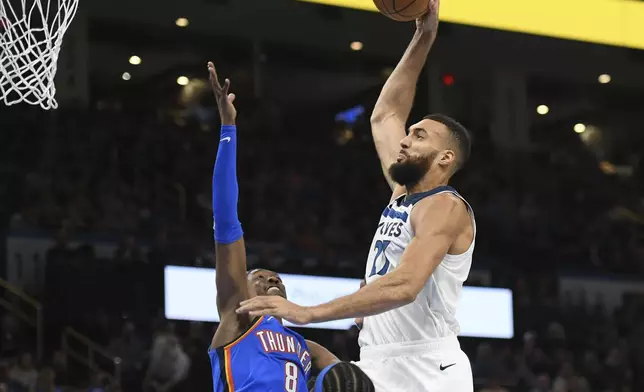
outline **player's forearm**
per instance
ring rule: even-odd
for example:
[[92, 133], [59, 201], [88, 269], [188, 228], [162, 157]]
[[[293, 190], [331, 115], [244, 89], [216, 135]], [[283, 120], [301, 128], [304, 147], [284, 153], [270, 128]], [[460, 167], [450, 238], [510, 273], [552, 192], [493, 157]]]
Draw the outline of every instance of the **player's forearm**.
[[411, 303], [415, 298], [417, 294], [410, 290], [407, 278], [402, 274], [397, 274], [393, 272], [365, 286], [358, 291], [350, 295], [338, 298], [325, 304], [315, 306], [310, 309], [313, 319], [311, 322], [315, 323], [350, 318], [366, 317], [382, 313]]
[[221, 129], [219, 146], [213, 172], [212, 185], [212, 201], [215, 239], [218, 243], [225, 244], [230, 244], [240, 239], [243, 234], [237, 213], [238, 195], [238, 187], [236, 167], [236, 155], [237, 133], [235, 125], [222, 125]]
[[389, 116], [395, 115], [405, 121], [409, 115], [414, 99], [417, 82], [426, 62], [427, 57], [435, 39], [436, 35], [432, 32], [425, 32], [417, 30], [400, 61], [386, 82], [377, 101], [371, 119], [373, 123]]
[[308, 340], [307, 341], [312, 360], [313, 368], [318, 370], [322, 370], [329, 365], [339, 362], [341, 361], [332, 353], [328, 350], [322, 346], [312, 341]]

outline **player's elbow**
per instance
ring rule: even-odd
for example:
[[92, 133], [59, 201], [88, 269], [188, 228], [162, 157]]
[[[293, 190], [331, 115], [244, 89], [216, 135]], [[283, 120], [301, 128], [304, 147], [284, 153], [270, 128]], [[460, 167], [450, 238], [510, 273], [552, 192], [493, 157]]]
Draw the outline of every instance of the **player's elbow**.
[[426, 282], [426, 279], [424, 279], [423, 274], [416, 270], [410, 270], [407, 267], [402, 275], [401, 273], [401, 283], [399, 287], [400, 294], [404, 300], [409, 302], [409, 303], [413, 302], [422, 290]]
[[420, 292], [415, 290], [411, 287], [407, 287], [399, 291], [398, 295], [401, 303], [406, 304], [404, 305], [411, 303], [415, 300], [419, 293]]
[[390, 109], [386, 107], [382, 107], [380, 108], [376, 108], [372, 113], [370, 118], [370, 122], [372, 126], [376, 126], [384, 123], [390, 118], [396, 114]]
[[389, 281], [381, 290], [381, 298], [386, 302], [395, 307], [399, 307], [404, 306], [414, 301], [418, 293], [417, 293], [409, 286], [408, 281], [404, 276], [396, 276], [396, 278]]
[[424, 283], [418, 284], [418, 279], [414, 271], [408, 271], [402, 268], [393, 273], [392, 274], [392, 279], [389, 288], [390, 297], [400, 306], [403, 306], [413, 302], [421, 291]]
[[382, 123], [386, 117], [386, 113], [384, 111], [380, 110], [381, 111], [376, 111], [372, 112], [370, 119], [370, 124], [375, 125]]
[[380, 125], [385, 123], [391, 120], [395, 120], [402, 123], [404, 125], [405, 121], [400, 119], [399, 113], [394, 106], [386, 104], [380, 103], [381, 104], [376, 104], [376, 106], [371, 113], [370, 121], [372, 126], [376, 125]]
[[413, 302], [416, 298], [420, 292], [420, 290], [412, 279], [405, 279], [405, 282], [397, 288], [396, 293], [398, 297], [399, 301], [405, 305]]

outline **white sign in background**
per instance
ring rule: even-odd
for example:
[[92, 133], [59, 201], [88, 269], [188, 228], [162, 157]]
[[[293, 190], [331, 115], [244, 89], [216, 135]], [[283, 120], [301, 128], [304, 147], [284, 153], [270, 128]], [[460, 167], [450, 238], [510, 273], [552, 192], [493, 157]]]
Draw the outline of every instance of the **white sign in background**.
[[[216, 303], [215, 269], [169, 266], [165, 269], [165, 315], [167, 319], [213, 322], [219, 321]], [[514, 334], [512, 292], [508, 289], [465, 286], [463, 291], [457, 315], [461, 328], [461, 336], [485, 338], [512, 338]], [[360, 279], [355, 279], [302, 275], [280, 274], [286, 288], [289, 300], [302, 306], [317, 305], [354, 292], [359, 289]], [[348, 329], [354, 322], [350, 319], [305, 325], [304, 328], [334, 329]], [[293, 325], [285, 322], [288, 327]]]

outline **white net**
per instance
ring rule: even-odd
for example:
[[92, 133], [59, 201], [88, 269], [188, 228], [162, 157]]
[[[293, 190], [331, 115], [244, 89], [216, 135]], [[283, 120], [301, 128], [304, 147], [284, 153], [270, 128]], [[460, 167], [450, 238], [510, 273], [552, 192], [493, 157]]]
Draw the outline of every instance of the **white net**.
[[57, 69], [57, 61], [63, 38], [77, 10], [79, 0], [0, 0], [0, 99], [7, 105], [23, 102], [33, 105], [39, 105], [46, 110], [58, 108], [55, 98], [56, 90], [54, 80]]

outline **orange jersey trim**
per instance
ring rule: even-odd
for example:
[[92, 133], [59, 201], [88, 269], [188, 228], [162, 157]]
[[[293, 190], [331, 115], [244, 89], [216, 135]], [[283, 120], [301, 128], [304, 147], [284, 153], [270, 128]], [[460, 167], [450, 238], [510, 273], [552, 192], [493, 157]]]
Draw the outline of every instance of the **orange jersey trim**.
[[232, 371], [231, 348], [233, 347], [243, 339], [250, 333], [255, 330], [264, 318], [264, 316], [262, 316], [242, 335], [229, 344], [224, 347], [224, 357], [226, 377], [229, 392], [234, 392], [235, 389]]
[[231, 366], [230, 349], [225, 347], [224, 351], [224, 355], [225, 367], [226, 377], [228, 388], [228, 392], [234, 392], [235, 390], [234, 381], [233, 379]]

